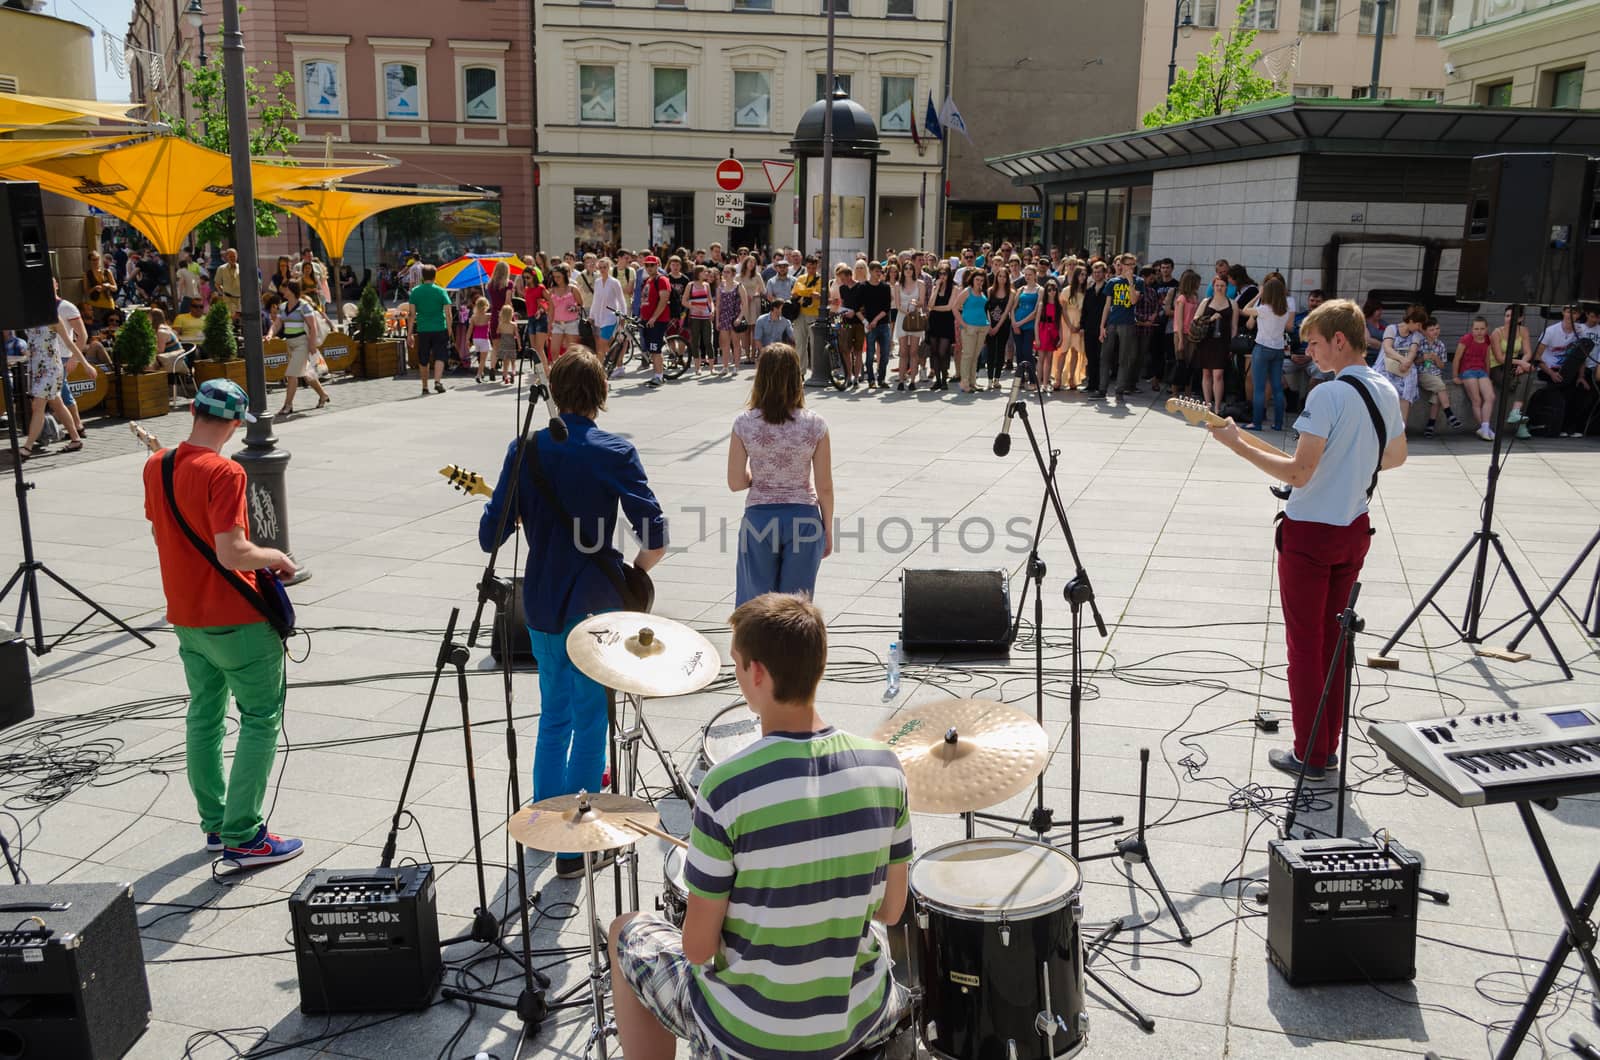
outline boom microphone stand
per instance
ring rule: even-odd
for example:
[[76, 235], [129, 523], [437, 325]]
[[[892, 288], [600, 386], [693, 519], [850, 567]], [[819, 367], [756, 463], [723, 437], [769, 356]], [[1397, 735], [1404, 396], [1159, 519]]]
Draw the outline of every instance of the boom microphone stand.
[[[1536, 608], [1492, 525], [1497, 485], [1502, 466], [1502, 450], [1508, 407], [1511, 375], [1524, 316], [1524, 306], [1519, 302], [1510, 306], [1511, 320], [1507, 333], [1508, 346], [1505, 361], [1509, 373], [1496, 398], [1495, 436], [1489, 465], [1481, 525], [1378, 653], [1368, 658], [1368, 665], [1377, 668], [1396, 668], [1399, 663], [1388, 655], [1426, 608], [1433, 606], [1466, 645], [1481, 645], [1524, 615], [1532, 615], [1528, 627], [1537, 626], [1548, 648], [1569, 681], [1574, 675], [1543, 621], [1542, 609]], [[1489, 632], [1481, 632], [1480, 625], [1487, 603], [1486, 578], [1491, 547], [1522, 601], [1524, 609]], [[1475, 553], [1464, 618], [1459, 625], [1436, 602], [1437, 594], [1467, 559]], [[1477, 647], [1477, 655], [1519, 663], [1530, 657], [1520, 652]], [[1518, 642], [1529, 631], [1525, 629], [1516, 638]]]
[[1507, 651], [1514, 652], [1521, 641], [1545, 612], [1558, 600], [1580, 624], [1591, 639], [1600, 639], [1600, 563], [1598, 561], [1585, 598], [1585, 606], [1581, 615], [1562, 593], [1600, 543], [1600, 530], [1597, 530], [1553, 588], [1547, 597], [1534, 612], [1530, 619], [1508, 645]]

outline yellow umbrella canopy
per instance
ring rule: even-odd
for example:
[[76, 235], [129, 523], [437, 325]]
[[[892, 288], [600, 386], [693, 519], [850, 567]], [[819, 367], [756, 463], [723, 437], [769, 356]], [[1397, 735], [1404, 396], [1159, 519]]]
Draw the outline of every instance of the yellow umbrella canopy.
[[342, 258], [347, 239], [366, 219], [391, 209], [411, 205], [479, 200], [483, 195], [417, 192], [406, 190], [386, 190], [374, 188], [328, 188], [302, 187], [269, 197], [268, 201], [299, 217], [318, 233], [333, 258]]
[[[135, 226], [165, 255], [177, 254], [191, 231], [203, 220], [234, 205], [230, 157], [174, 137], [159, 137], [87, 156], [53, 159], [33, 165], [12, 167], [6, 175], [12, 179], [37, 181], [44, 189], [90, 204]], [[330, 182], [381, 168], [381, 164], [337, 167], [282, 165], [257, 161], [251, 163], [255, 198], [266, 200], [299, 184]]]
[[128, 121], [128, 114], [143, 104], [98, 102], [89, 100], [62, 99], [15, 94], [0, 94], [0, 126], [37, 126], [89, 118], [101, 118], [112, 121]]
[[73, 139], [0, 139], [0, 174], [13, 167], [77, 153], [90, 151], [127, 140], [127, 135], [86, 137]]

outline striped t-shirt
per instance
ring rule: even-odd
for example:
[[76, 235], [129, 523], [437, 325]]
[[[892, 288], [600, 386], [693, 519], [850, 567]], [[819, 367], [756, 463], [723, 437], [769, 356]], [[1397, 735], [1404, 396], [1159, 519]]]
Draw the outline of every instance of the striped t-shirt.
[[728, 901], [717, 957], [694, 971], [693, 1012], [709, 1040], [727, 1053], [750, 1060], [831, 1060], [853, 1050], [880, 1019], [889, 996], [889, 962], [869, 928], [884, 899], [888, 865], [910, 861], [912, 842], [906, 782], [898, 759], [885, 745], [827, 727], [815, 733], [773, 733], [715, 766], [704, 779], [697, 798], [685, 876], [688, 889], [703, 898]]

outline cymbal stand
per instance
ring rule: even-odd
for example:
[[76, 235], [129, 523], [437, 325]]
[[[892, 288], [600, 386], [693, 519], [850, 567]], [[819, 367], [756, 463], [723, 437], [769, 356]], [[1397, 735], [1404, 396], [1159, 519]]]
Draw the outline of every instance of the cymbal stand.
[[[1138, 828], [1136, 834], [1117, 841], [1114, 851], [1085, 856], [1077, 860], [1084, 862], [1119, 857], [1129, 866], [1143, 865], [1148, 871], [1166, 909], [1179, 929], [1182, 945], [1192, 945], [1192, 935], [1174, 904], [1154, 864], [1145, 836], [1148, 770], [1150, 753], [1148, 748], [1140, 748], [1140, 780]], [[1126, 927], [1121, 919], [1113, 922], [1115, 929], [1109, 936], [1102, 935], [1107, 941]]]
[[[672, 758], [666, 752], [650, 727], [644, 711], [644, 697], [631, 692], [623, 692], [618, 694], [618, 708], [616, 712], [615, 739], [617, 751], [613, 758], [613, 791], [618, 790], [619, 774], [626, 774], [625, 789], [620, 792], [634, 798], [640, 787], [639, 757], [641, 745], [649, 747], [656, 755], [668, 775], [674, 795], [686, 801], [692, 800], [688, 785]], [[625, 857], [629, 863], [629, 882], [632, 911], [641, 908], [636, 847], [617, 857], [618, 866]], [[634, 723], [628, 724], [628, 711], [631, 703]]]
[[1600, 640], [1600, 560], [1596, 565], [1585, 599], [1585, 606], [1581, 616], [1562, 593], [1600, 543], [1600, 530], [1597, 530], [1528, 621], [1507, 646], [1508, 651], [1516, 651], [1518, 645], [1534, 627], [1553, 603], [1559, 600], [1569, 613], [1578, 620], [1590, 638]]
[[[606, 1037], [617, 1034], [615, 1024], [606, 1016], [607, 979], [611, 969], [601, 961], [601, 955], [605, 948], [601, 941], [598, 921], [593, 863], [591, 857], [586, 853], [581, 855], [584, 872], [584, 891], [587, 904], [590, 964], [588, 976], [573, 987], [556, 1002], [549, 1006], [550, 1012], [589, 1007], [593, 1010], [593, 1023], [585, 1053], [591, 1048], [595, 1049], [600, 1060], [606, 1060], [607, 1052]], [[587, 813], [589, 808], [587, 797], [580, 793], [579, 814]], [[575, 998], [586, 986], [589, 993], [588, 999]]]

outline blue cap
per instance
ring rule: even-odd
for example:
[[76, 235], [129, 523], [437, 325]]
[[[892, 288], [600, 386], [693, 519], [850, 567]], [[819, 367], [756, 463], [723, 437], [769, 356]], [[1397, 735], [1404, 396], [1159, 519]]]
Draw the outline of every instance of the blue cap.
[[247, 423], [256, 423], [256, 417], [249, 412], [249, 399], [244, 390], [236, 383], [227, 379], [211, 379], [201, 384], [193, 401], [193, 409], [224, 420], [240, 420]]

